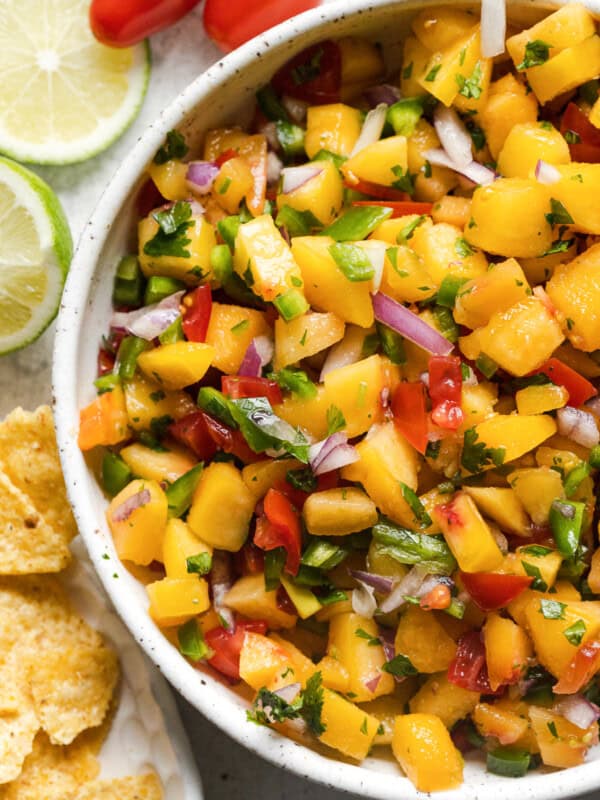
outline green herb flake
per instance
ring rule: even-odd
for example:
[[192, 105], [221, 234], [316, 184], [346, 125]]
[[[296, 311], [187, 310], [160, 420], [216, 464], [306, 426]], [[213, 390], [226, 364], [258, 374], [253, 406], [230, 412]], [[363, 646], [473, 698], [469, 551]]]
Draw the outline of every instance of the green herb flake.
[[548, 723], [547, 722], [547, 727], [552, 736], [557, 739], [559, 738], [555, 722], [553, 721]]
[[548, 59], [551, 45], [541, 40], [537, 39], [526, 44], [523, 61], [515, 68], [520, 71], [544, 64]]
[[405, 677], [418, 674], [418, 671], [407, 656], [398, 653], [395, 657], [381, 666], [381, 670], [397, 677]]
[[430, 526], [432, 524], [432, 520], [419, 498], [413, 489], [412, 489], [403, 482], [399, 481], [403, 498], [412, 510], [415, 518], [421, 527], [425, 528]]
[[363, 734], [367, 735], [368, 733], [367, 721], [367, 717], [365, 716], [361, 725], [360, 732]]
[[578, 619], [575, 623], [563, 631], [563, 634], [568, 641], [573, 645], [577, 647], [581, 644], [583, 638], [587, 630], [586, 624], [582, 619]]
[[482, 88], [481, 84], [482, 78], [482, 70], [480, 61], [477, 61], [472, 73], [467, 79], [459, 73], [455, 75], [456, 82], [459, 88], [459, 94], [468, 99], [479, 99], [482, 93]]
[[187, 153], [189, 148], [187, 146], [184, 138], [180, 132], [175, 130], [170, 130], [166, 136], [166, 142], [157, 152], [154, 158], [154, 163], [158, 165], [164, 164], [170, 160], [183, 158]]
[[192, 619], [177, 629], [177, 634], [180, 653], [186, 657], [195, 662], [202, 660], [211, 654], [211, 650], [205, 642], [202, 631], [198, 624], [196, 619]]
[[415, 180], [416, 176], [412, 174], [407, 169], [405, 173], [401, 165], [394, 165], [391, 169], [392, 172], [397, 179], [392, 182], [392, 187], [401, 191], [405, 192], [411, 196], [413, 195], [415, 188]]
[[531, 545], [520, 549], [520, 553], [530, 555], [534, 557], [544, 557], [555, 551], [550, 548], [539, 545]]
[[191, 254], [186, 248], [192, 242], [186, 235], [187, 229], [194, 224], [191, 220], [192, 212], [190, 203], [183, 201], [178, 201], [168, 210], [155, 212], [153, 216], [159, 227], [154, 237], [147, 241], [144, 246], [144, 254], [154, 257], [169, 256], [185, 258], [189, 258]]
[[212, 568], [212, 555], [208, 552], [202, 552], [186, 558], [187, 572], [190, 573], [194, 573], [202, 576], [208, 574]]
[[461, 457], [461, 464], [468, 472], [475, 473], [482, 471], [486, 466], [491, 465], [498, 467], [503, 464], [505, 456], [505, 447], [493, 448], [489, 448], [482, 442], [477, 441], [479, 437], [475, 428], [471, 428], [465, 431], [464, 438], [463, 449]]
[[234, 335], [238, 335], [248, 328], [250, 323], [249, 319], [245, 319], [236, 324], [230, 328], [230, 332], [234, 334]]
[[426, 214], [418, 216], [402, 228], [397, 235], [396, 240], [399, 244], [407, 243], [413, 236], [415, 231], [420, 225], [424, 223], [427, 218]]
[[527, 575], [534, 578], [530, 588], [535, 590], [544, 592], [548, 590], [548, 584], [543, 580], [540, 568], [525, 561], [521, 560], [521, 563]]
[[466, 258], [474, 255], [476, 251], [471, 247], [464, 237], [460, 237], [456, 239], [454, 247], [456, 254], [461, 258]]
[[317, 386], [311, 381], [306, 372], [300, 369], [291, 367], [286, 367], [277, 372], [273, 372], [268, 375], [269, 379], [275, 381], [282, 388], [303, 399], [310, 399], [317, 396]]
[[558, 253], [567, 252], [570, 248], [575, 242], [575, 238], [571, 238], [566, 240], [558, 239], [552, 242], [551, 247], [546, 251], [542, 255], [542, 257]]
[[424, 164], [421, 168], [421, 172], [422, 171], [425, 178], [431, 178], [432, 176], [432, 167], [429, 161], [427, 159]]
[[565, 619], [564, 612], [566, 604], [554, 600], [542, 599], [540, 602], [540, 608], [539, 612], [545, 619], [556, 620], [560, 620]]
[[319, 736], [325, 732], [326, 728], [322, 721], [322, 712], [324, 697], [321, 672], [317, 672], [307, 680], [305, 688], [301, 694], [302, 702], [301, 714], [308, 727], [314, 735]]
[[562, 203], [554, 198], [550, 198], [551, 213], [545, 214], [546, 219], [550, 225], [566, 225], [573, 224], [574, 222], [573, 218]]
[[438, 64], [430, 69], [425, 78], [425, 82], [434, 82], [440, 69], [442, 65]]
[[412, 62], [411, 62], [403, 68], [402, 73], [402, 78], [407, 80], [411, 78], [412, 76], [414, 63]]
[[564, 137], [568, 144], [577, 144], [581, 143], [581, 139], [580, 135], [576, 132], [571, 130], [564, 131]]
[[326, 412], [327, 428], [327, 435], [329, 436], [345, 428], [347, 423], [341, 410], [336, 406], [332, 404], [328, 408]]
[[369, 646], [376, 646], [381, 645], [381, 641], [378, 637], [374, 637], [362, 628], [357, 628], [355, 631], [355, 635], [359, 638], [367, 640]]

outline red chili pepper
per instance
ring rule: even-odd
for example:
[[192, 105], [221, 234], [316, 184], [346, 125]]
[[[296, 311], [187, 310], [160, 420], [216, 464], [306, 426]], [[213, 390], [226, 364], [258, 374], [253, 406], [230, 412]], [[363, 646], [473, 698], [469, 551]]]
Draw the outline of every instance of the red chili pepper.
[[173, 438], [187, 446], [199, 459], [207, 461], [213, 457], [217, 450], [217, 446], [209, 433], [209, 429], [205, 420], [206, 415], [201, 411], [191, 413], [169, 425], [168, 432]]
[[204, 26], [207, 33], [225, 53], [234, 49], [255, 36], [291, 17], [318, 5], [318, 0], [228, 0], [207, 0], [204, 11]]
[[425, 389], [422, 383], [407, 383], [403, 382], [398, 384], [392, 396], [391, 406], [396, 427], [404, 436], [420, 453], [424, 454], [427, 447], [427, 418], [425, 394]]
[[230, 148], [221, 153], [215, 160], [215, 164], [219, 167], [223, 166], [226, 162], [238, 156], [238, 152], [234, 149]]
[[175, 23], [198, 4], [199, 0], [92, 0], [89, 14], [91, 27], [95, 37], [103, 44], [113, 47], [128, 47]]
[[495, 693], [490, 687], [486, 658], [485, 648], [480, 631], [469, 631], [458, 638], [456, 654], [448, 669], [447, 677], [450, 682], [468, 690], [488, 695], [496, 695], [504, 693], [501, 686]]
[[462, 423], [464, 417], [461, 406], [462, 380], [461, 361], [458, 356], [431, 356], [429, 363], [429, 393], [432, 404], [432, 420], [440, 427], [450, 430], [456, 430]]
[[586, 401], [598, 393], [596, 388], [589, 381], [563, 362], [556, 358], [550, 358], [547, 362], [530, 374], [544, 374], [555, 384], [562, 386], [569, 392], [569, 405], [576, 407], [583, 405]]
[[222, 376], [221, 381], [222, 392], [231, 398], [236, 399], [260, 397], [266, 397], [272, 406], [283, 402], [280, 386], [274, 381], [259, 377], [243, 376]]
[[580, 646], [566, 669], [561, 675], [558, 682], [553, 688], [554, 694], [573, 694], [579, 692], [592, 678], [596, 673], [600, 667], [600, 641], [597, 639], [593, 639]]
[[214, 652], [213, 656], [207, 660], [210, 665], [232, 681], [240, 680], [239, 668], [240, 656], [246, 632], [265, 634], [268, 626], [265, 621], [257, 620], [241, 620], [237, 619], [235, 631], [230, 631], [220, 626], [206, 632], [205, 641]]
[[469, 573], [461, 572], [460, 577], [465, 588], [475, 603], [484, 611], [491, 611], [506, 607], [507, 605], [529, 587], [533, 580], [531, 576], [525, 576], [494, 573]]
[[235, 456], [245, 463], [252, 463], [261, 460], [262, 456], [252, 451], [242, 434], [239, 430], [233, 430], [212, 417], [202, 412], [209, 434], [218, 449]]
[[[312, 45], [294, 57], [281, 68], [273, 77], [272, 84], [277, 93], [281, 95], [288, 95], [305, 101], [312, 104], [334, 103], [340, 101], [341, 75], [341, 54], [339, 46], [333, 41], [327, 40], [318, 44]], [[278, 4], [283, 0], [277, 0]]]
[[571, 156], [574, 161], [596, 163], [600, 162], [600, 131], [589, 120], [583, 111], [574, 103], [569, 103], [561, 119], [561, 133], [573, 132], [581, 141], [568, 144]]
[[[410, 202], [410, 194], [393, 187], [387, 186], [364, 180], [352, 176], [352, 178], [346, 177], [344, 181], [346, 187], [381, 200], [383, 201]], [[365, 201], [367, 205], [378, 204]], [[388, 202], [384, 202], [383, 205], [387, 206]]]
[[203, 285], [198, 287], [184, 297], [183, 303], [184, 309], [182, 323], [183, 331], [188, 341], [195, 342], [205, 342], [210, 320], [212, 309], [212, 295], [210, 285]]
[[263, 501], [264, 515], [258, 516], [254, 543], [263, 550], [272, 550], [280, 546], [285, 548], [287, 555], [285, 571], [293, 575], [297, 575], [300, 564], [302, 533], [298, 514], [287, 496], [272, 487], [267, 493]]
[[352, 202], [352, 206], [381, 206], [393, 209], [391, 219], [398, 218], [407, 215], [415, 214], [422, 215], [428, 215], [432, 213], [433, 203], [410, 201], [411, 200], [391, 201], [366, 200], [364, 201], [356, 201]]

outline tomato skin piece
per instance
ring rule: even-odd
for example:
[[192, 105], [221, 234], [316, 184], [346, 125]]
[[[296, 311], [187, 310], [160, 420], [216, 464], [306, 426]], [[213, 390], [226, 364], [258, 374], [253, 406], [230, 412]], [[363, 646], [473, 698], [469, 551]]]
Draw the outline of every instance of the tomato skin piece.
[[597, 394], [597, 390], [592, 383], [570, 367], [562, 362], [558, 359], [553, 357], [531, 374], [544, 374], [555, 384], [563, 386], [569, 392], [569, 406], [578, 407]]
[[[341, 85], [341, 54], [339, 46], [334, 41], [326, 40], [307, 48], [295, 56], [274, 74], [272, 84], [276, 92], [280, 95], [285, 94], [312, 104], [323, 104], [339, 102]], [[278, 4], [284, 5], [285, 0], [276, 0]]]
[[271, 488], [267, 493], [263, 502], [264, 515], [258, 517], [254, 542], [259, 547], [264, 550], [271, 550], [281, 546], [285, 548], [287, 555], [285, 569], [289, 574], [297, 575], [300, 567], [302, 536], [301, 528], [298, 514], [288, 497], [279, 490]]
[[211, 459], [215, 454], [217, 450], [217, 446], [210, 434], [208, 426], [205, 419], [206, 415], [199, 411], [191, 413], [169, 425], [168, 432], [175, 439], [188, 447], [199, 459], [207, 461]]
[[432, 356], [429, 361], [429, 392], [432, 403], [432, 419], [434, 423], [443, 428], [450, 430], [455, 430], [462, 424], [464, 415], [461, 408], [462, 390], [462, 380], [461, 361], [458, 356]]
[[472, 573], [460, 572], [460, 577], [464, 587], [478, 607], [484, 611], [493, 611], [505, 607], [533, 583], [533, 577], [495, 573]]
[[227, 3], [223, 0], [207, 0], [204, 11], [204, 25], [207, 35], [225, 52], [229, 52], [255, 36], [293, 16], [314, 7], [319, 4], [314, 0], [231, 0]]
[[93, 34], [101, 43], [113, 47], [129, 47], [158, 32], [174, 24], [196, 6], [200, 0], [92, 0], [89, 14], [90, 24]]
[[210, 436], [218, 449], [226, 453], [234, 455], [246, 464], [261, 460], [262, 456], [254, 452], [249, 446], [239, 430], [233, 430], [207, 414], [202, 413]]
[[498, 695], [503, 693], [504, 688], [500, 687], [496, 692], [492, 691], [489, 681], [486, 659], [485, 648], [480, 631], [469, 631], [458, 638], [456, 655], [448, 668], [447, 678], [450, 682], [468, 690], [488, 695]]
[[261, 397], [266, 397], [270, 404], [272, 405], [281, 403], [283, 399], [279, 385], [274, 381], [259, 377], [243, 376], [222, 376], [221, 382], [222, 392], [232, 399], [237, 399]]
[[392, 396], [391, 406], [395, 425], [402, 434], [421, 454], [425, 454], [428, 442], [427, 435], [427, 416], [425, 400], [425, 388], [422, 383], [399, 383]]
[[115, 355], [104, 348], [100, 348], [98, 352], [97, 363], [97, 376], [100, 377], [113, 372], [115, 364]]
[[221, 153], [215, 160], [216, 166], [220, 167], [228, 161], [238, 156], [238, 152], [233, 148], [229, 148]]
[[580, 646], [572, 660], [569, 664], [564, 674], [560, 676], [558, 683], [554, 685], [552, 690], [556, 694], [573, 694], [579, 691], [588, 683], [600, 668], [600, 640], [593, 639]]
[[212, 293], [209, 285], [203, 285], [198, 287], [184, 297], [183, 302], [184, 309], [182, 320], [183, 331], [188, 341], [195, 342], [205, 342], [210, 320], [212, 309]]
[[211, 629], [205, 633], [205, 641], [214, 652], [213, 656], [206, 660], [210, 665], [233, 682], [240, 681], [239, 667], [240, 655], [246, 632], [265, 634], [268, 628], [266, 621], [256, 620], [236, 620], [236, 627], [234, 632], [230, 631], [221, 626]]
[[431, 214], [433, 209], [433, 203], [421, 202], [406, 200], [387, 201], [373, 200], [352, 201], [352, 206], [380, 206], [392, 209], [391, 219], [393, 219], [412, 214], [425, 215]]
[[236, 570], [242, 575], [256, 574], [264, 572], [264, 552], [257, 547], [252, 541], [247, 541], [244, 545], [241, 550], [233, 554], [233, 560]]
[[577, 134], [581, 141], [577, 143], [569, 144], [570, 155], [573, 161], [596, 163], [600, 162], [600, 131], [591, 123], [586, 115], [576, 104], [571, 102], [567, 107], [562, 117], [560, 129], [563, 135], [569, 131]]

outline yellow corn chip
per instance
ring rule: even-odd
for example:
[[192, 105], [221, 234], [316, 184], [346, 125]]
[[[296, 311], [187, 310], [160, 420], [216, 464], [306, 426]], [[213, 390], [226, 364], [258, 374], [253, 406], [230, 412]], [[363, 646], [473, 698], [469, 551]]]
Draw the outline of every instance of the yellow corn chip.
[[34, 742], [32, 751], [26, 760], [20, 775], [16, 780], [4, 787], [0, 787], [0, 800], [73, 800], [82, 784], [95, 779], [100, 771], [99, 763], [86, 744], [80, 744], [78, 740], [66, 747], [52, 745], [45, 733], [39, 733]]
[[21, 692], [20, 685], [22, 681], [22, 668], [17, 658], [12, 657], [12, 652], [5, 663], [0, 666], [0, 715], [4, 715], [18, 712], [21, 698]]
[[0, 574], [16, 575], [36, 573], [59, 572], [70, 562], [70, 551], [64, 537], [44, 521], [27, 496], [14, 486], [6, 475], [0, 472]]
[[0, 784], [4, 784], [16, 779], [21, 772], [26, 757], [31, 753], [35, 736], [40, 726], [34, 709], [32, 700], [23, 681], [19, 686], [15, 686], [15, 691], [19, 692], [18, 703], [18, 710], [14, 713], [0, 715]]
[[42, 406], [32, 413], [19, 408], [14, 409], [0, 424], [0, 460], [3, 469], [15, 486], [28, 496], [38, 512], [51, 527], [68, 543], [77, 533], [77, 528], [68, 502], [56, 444], [54, 425], [51, 411], [48, 406]]
[[95, 781], [82, 788], [72, 800], [162, 800], [163, 794], [159, 778], [153, 773], [140, 776], [134, 776], [117, 779]]

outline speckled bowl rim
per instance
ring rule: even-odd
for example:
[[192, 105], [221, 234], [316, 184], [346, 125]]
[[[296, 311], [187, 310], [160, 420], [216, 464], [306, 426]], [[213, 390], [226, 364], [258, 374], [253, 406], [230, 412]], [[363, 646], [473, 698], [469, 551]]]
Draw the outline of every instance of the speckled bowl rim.
[[[94, 515], [92, 502], [94, 477], [77, 446], [76, 433], [78, 415], [77, 392], [78, 345], [84, 333], [83, 316], [90, 299], [90, 289], [101, 251], [110, 233], [113, 220], [169, 129], [175, 128], [192, 109], [201, 108], [203, 99], [217, 86], [275, 48], [293, 46], [295, 37], [319, 28], [323, 38], [334, 35], [336, 22], [354, 15], [374, 13], [394, 6], [405, 9], [440, 4], [440, 0], [371, 0], [337, 0], [298, 16], [261, 35], [218, 62], [187, 87], [143, 133], [107, 187], [83, 233], [69, 275], [62, 300], [54, 346], [53, 389], [57, 437], [69, 495], [80, 530], [93, 563], [115, 607], [137, 641], [170, 682], [194, 707], [239, 743], [274, 764], [329, 787], [383, 800], [415, 800], [431, 796], [417, 792], [409, 781], [388, 768], [380, 771], [329, 758], [268, 729], [248, 724], [239, 697], [213, 675], [193, 669], [166, 640], [144, 611], [134, 605], [122, 582], [112, 580], [116, 565], [113, 559], [106, 560], [106, 551], [97, 534], [105, 523]], [[516, 781], [499, 778], [467, 764], [465, 783], [457, 790], [434, 793], [437, 800], [515, 800], [559, 800], [600, 788], [600, 767], [595, 759], [579, 767], [559, 772], [536, 772]], [[551, 9], [563, 4], [565, 0], [526, 0], [513, 5], [528, 5]], [[600, 9], [600, 0], [591, 0], [586, 5], [597, 14]]]

